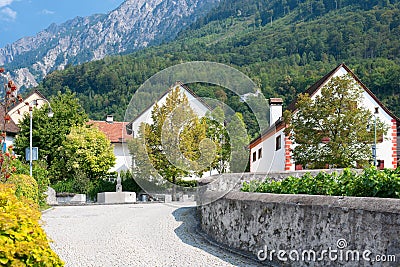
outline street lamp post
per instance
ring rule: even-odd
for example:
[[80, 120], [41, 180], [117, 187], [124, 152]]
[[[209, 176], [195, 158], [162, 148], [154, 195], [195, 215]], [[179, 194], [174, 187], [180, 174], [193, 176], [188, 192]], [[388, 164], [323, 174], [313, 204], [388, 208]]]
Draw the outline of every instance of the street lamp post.
[[376, 168], [377, 164], [377, 146], [377, 128], [376, 130], [377, 115], [379, 112], [379, 107], [375, 107], [374, 118], [374, 143], [372, 151], [373, 149], [373, 155], [374, 165]]
[[51, 106], [48, 100], [46, 99], [34, 99], [36, 100], [32, 100], [29, 104], [30, 122], [30, 137], [29, 135], [30, 141], [30, 153], [29, 157], [30, 163], [30, 176], [32, 176], [32, 170], [33, 152], [33, 146], [32, 135], [33, 117], [33, 108], [32, 104], [35, 105], [37, 105], [37, 101], [41, 100], [47, 102], [47, 103], [49, 107], [48, 117], [51, 118], [54, 116]]

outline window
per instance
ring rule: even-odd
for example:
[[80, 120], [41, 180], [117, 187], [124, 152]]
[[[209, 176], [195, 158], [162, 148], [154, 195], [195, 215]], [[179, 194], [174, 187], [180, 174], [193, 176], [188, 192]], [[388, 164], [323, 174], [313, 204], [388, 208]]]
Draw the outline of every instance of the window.
[[258, 159], [261, 159], [262, 157], [262, 148], [259, 148], [258, 153]]
[[276, 150], [282, 149], [281, 148], [281, 135], [280, 135], [276, 137]]
[[253, 152], [252, 160], [253, 162], [256, 161], [257, 157], [256, 159], [256, 152]]
[[381, 170], [385, 169], [384, 168], [384, 160], [377, 160], [377, 168]]

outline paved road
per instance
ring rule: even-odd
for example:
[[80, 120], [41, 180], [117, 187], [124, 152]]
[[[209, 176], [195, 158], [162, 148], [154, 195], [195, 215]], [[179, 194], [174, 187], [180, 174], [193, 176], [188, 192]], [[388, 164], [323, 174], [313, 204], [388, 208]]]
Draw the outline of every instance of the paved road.
[[51, 245], [57, 254], [66, 262], [66, 266], [76, 267], [97, 266], [185, 266], [258, 266], [256, 263], [212, 245], [196, 232], [196, 225], [195, 208], [181, 207], [165, 204], [132, 204], [128, 205], [105, 205], [56, 207], [52, 210], [45, 212], [42, 217], [44, 228], [50, 238], [54, 241]]

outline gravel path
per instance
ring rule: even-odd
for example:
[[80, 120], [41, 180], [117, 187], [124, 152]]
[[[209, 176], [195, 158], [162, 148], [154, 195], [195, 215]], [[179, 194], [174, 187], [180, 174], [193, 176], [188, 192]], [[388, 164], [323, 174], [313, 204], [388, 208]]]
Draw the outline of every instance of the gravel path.
[[254, 262], [226, 251], [209, 243], [200, 235], [196, 231], [195, 207], [180, 207], [164, 204], [131, 204], [129, 205], [105, 205], [56, 207], [52, 210], [45, 212], [42, 216], [44, 228], [50, 239], [54, 241], [51, 245], [57, 254], [66, 262], [66, 266], [76, 267], [97, 266], [197, 266], [259, 266]]

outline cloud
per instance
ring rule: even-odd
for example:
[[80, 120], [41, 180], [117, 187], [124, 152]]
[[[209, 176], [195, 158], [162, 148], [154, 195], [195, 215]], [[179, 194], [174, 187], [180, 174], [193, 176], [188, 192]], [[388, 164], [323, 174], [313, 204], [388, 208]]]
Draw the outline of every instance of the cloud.
[[13, 21], [15, 20], [17, 16], [17, 12], [8, 7], [6, 7], [0, 10], [0, 19], [6, 21]]
[[42, 13], [40, 14], [49, 15], [55, 14], [55, 12], [50, 10], [44, 9], [40, 12]]
[[0, 0], [0, 8], [10, 5], [14, 0]]

